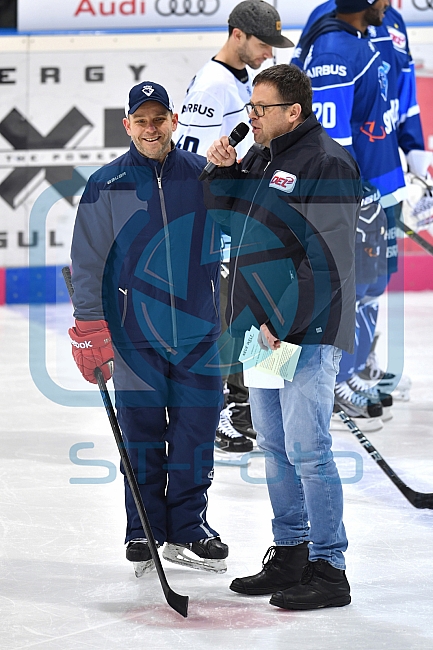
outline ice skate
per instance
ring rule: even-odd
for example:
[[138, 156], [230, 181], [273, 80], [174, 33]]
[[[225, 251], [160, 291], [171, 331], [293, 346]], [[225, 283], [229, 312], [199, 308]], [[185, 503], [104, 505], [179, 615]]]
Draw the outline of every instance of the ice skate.
[[366, 396], [351, 389], [347, 382], [339, 382], [335, 384], [334, 399], [334, 413], [332, 414], [330, 426], [330, 430], [346, 430], [346, 426], [337, 414], [339, 410], [343, 410], [356, 424], [361, 431], [375, 431], [379, 430], [384, 426], [381, 417], [384, 411], [380, 402], [372, 402]]
[[383, 371], [380, 367], [376, 353], [372, 350], [367, 359], [365, 369], [358, 375], [363, 379], [369, 381], [371, 385], [376, 387], [381, 392], [391, 394], [394, 399], [398, 401], [410, 401], [410, 390], [412, 382], [409, 376], [402, 374], [399, 380], [395, 374]]
[[373, 386], [367, 381], [361, 378], [358, 374], [354, 374], [347, 382], [350, 388], [354, 391], [364, 395], [373, 402], [381, 401], [383, 412], [381, 418], [384, 422], [389, 420], [393, 417], [391, 409], [393, 402], [393, 397], [389, 394], [380, 390], [378, 386]]
[[249, 460], [247, 454], [253, 450], [253, 444], [252, 440], [243, 435], [236, 430], [232, 423], [232, 408], [234, 404], [233, 402], [221, 411], [219, 423], [216, 431], [215, 448], [215, 455], [216, 461], [222, 464], [247, 465]]
[[186, 544], [167, 542], [163, 550], [163, 558], [176, 564], [200, 570], [217, 573], [225, 573], [227, 569], [225, 559], [228, 555], [228, 546], [222, 542], [218, 536], [213, 538], [209, 538]]
[[249, 438], [255, 440], [257, 436], [257, 433], [254, 429], [252, 424], [250, 407], [249, 403], [233, 403], [231, 406], [231, 418], [232, 424], [236, 431]]
[[129, 541], [126, 548], [126, 559], [133, 563], [135, 575], [138, 579], [155, 568], [155, 564], [152, 558], [148, 544], [146, 539], [142, 538]]

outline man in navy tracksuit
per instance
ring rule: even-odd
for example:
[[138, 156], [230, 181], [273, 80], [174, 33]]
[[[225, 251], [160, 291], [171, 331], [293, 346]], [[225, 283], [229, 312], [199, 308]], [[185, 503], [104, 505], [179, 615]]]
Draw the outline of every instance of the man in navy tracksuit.
[[[206, 521], [207, 491], [213, 476], [213, 444], [223, 398], [216, 341], [220, 333], [219, 297], [220, 229], [208, 216], [203, 201], [203, 189], [197, 178], [207, 161], [202, 157], [173, 147], [172, 134], [177, 126], [177, 116], [165, 88], [153, 82], [142, 82], [130, 90], [123, 124], [132, 141], [129, 151], [93, 174], [88, 181], [77, 213], [71, 253], [76, 326], [70, 329], [74, 357], [84, 377], [95, 384], [94, 369], [100, 366], [106, 380], [110, 379], [113, 358], [117, 413], [155, 538], [160, 545], [167, 541], [163, 554], [165, 558], [177, 563], [216, 572], [224, 572], [228, 548]], [[153, 563], [127, 480], [125, 482], [127, 559], [134, 562], [137, 576], [152, 569]]]

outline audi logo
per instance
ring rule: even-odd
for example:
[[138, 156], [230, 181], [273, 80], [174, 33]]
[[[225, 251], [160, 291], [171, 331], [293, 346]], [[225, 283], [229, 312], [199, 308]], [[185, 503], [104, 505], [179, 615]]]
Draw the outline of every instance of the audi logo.
[[413, 5], [417, 10], [424, 11], [429, 9], [433, 9], [433, 0], [412, 0]]
[[157, 0], [155, 6], [156, 11], [163, 16], [171, 16], [169, 15], [181, 16], [188, 15], [193, 16], [197, 16], [201, 14], [205, 16], [210, 16], [216, 13], [220, 7], [220, 0]]

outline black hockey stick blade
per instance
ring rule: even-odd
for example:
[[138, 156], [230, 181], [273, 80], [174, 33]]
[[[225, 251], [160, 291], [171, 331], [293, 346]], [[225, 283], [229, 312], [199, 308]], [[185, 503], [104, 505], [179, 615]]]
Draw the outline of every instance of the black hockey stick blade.
[[396, 217], [396, 225], [408, 236], [420, 246], [430, 254], [433, 255], [433, 245], [417, 233], [404, 223], [401, 219]]
[[[189, 597], [178, 594], [171, 589], [167, 581], [159, 556], [155, 540], [141, 496], [138, 485], [116, 416], [106, 384], [102, 372], [100, 368], [96, 368], [94, 373], [116, 442], [122, 462], [131, 490], [149, 547], [160, 581], [163, 592], [167, 602], [172, 608], [184, 617], [187, 617]], [[66, 266], [62, 268], [62, 272], [70, 298], [72, 298], [74, 291], [72, 283], [70, 268]]]
[[415, 508], [422, 509], [433, 509], [433, 493], [423, 493], [415, 491], [406, 485], [388, 464], [377, 450], [347, 414], [341, 409], [336, 413], [348, 428], [350, 432], [354, 435], [370, 456], [380, 467], [406, 498]]

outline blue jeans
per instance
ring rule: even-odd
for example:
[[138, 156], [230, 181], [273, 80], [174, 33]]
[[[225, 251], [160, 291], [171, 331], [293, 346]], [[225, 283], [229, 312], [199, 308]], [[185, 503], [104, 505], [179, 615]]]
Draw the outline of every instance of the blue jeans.
[[309, 556], [311, 562], [322, 558], [338, 569], [345, 569], [344, 553], [347, 547], [347, 540], [342, 519], [343, 509], [343, 499], [341, 483], [331, 450], [332, 441], [329, 429], [334, 400], [334, 387], [342, 351], [330, 345], [304, 345], [302, 350], [293, 382], [285, 382], [284, 388], [278, 389], [250, 388], [250, 401], [254, 428], [258, 431], [257, 442], [259, 448], [265, 452], [265, 461], [267, 484], [274, 515], [272, 526], [275, 544], [288, 546], [310, 541]]

